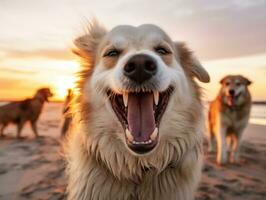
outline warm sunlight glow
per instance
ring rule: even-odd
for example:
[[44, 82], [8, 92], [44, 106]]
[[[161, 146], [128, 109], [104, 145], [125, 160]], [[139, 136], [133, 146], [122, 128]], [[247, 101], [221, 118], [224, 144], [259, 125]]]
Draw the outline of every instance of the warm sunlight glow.
[[62, 75], [61, 77], [60, 75], [54, 84], [54, 89], [55, 95], [54, 99], [57, 100], [64, 100], [67, 94], [67, 90], [69, 89], [73, 89], [75, 84], [75, 78], [74, 76]]

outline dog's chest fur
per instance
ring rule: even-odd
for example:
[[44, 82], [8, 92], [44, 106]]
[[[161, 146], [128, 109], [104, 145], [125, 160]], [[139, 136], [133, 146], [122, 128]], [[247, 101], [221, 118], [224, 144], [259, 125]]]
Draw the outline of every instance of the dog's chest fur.
[[[77, 148], [83, 149], [77, 157], [84, 159], [84, 163], [80, 162], [75, 168], [69, 170], [74, 170], [75, 174], [75, 181], [79, 181], [80, 187], [78, 188], [74, 187], [75, 182], [70, 182], [69, 188], [73, 189], [69, 195], [69, 199], [78, 199], [82, 200], [89, 199], [93, 200], [96, 199], [106, 200], [110, 199], [119, 200], [156, 200], [167, 199], [171, 200], [184, 199], [193, 199], [194, 188], [199, 180], [201, 162], [199, 162], [198, 154], [193, 150], [188, 152], [187, 157], [186, 155], [180, 166], [167, 166], [163, 171], [159, 172], [154, 169], [143, 169], [141, 177], [134, 180], [125, 177], [121, 178], [115, 177], [105, 164], [94, 159], [92, 155], [90, 156], [85, 152], [82, 146], [77, 146]], [[120, 170], [126, 170], [126, 165]], [[186, 180], [190, 182], [190, 184], [186, 184]], [[187, 193], [188, 189], [193, 192]]]
[[[222, 124], [225, 126], [230, 130], [235, 131], [244, 126], [245, 126], [249, 118], [251, 104], [250, 102], [250, 98], [247, 98], [244, 103], [239, 106], [236, 106], [232, 107], [227, 105], [223, 102], [218, 101], [220, 105], [219, 114], [220, 115]], [[250, 96], [248, 95], [247, 95], [248, 97]]]

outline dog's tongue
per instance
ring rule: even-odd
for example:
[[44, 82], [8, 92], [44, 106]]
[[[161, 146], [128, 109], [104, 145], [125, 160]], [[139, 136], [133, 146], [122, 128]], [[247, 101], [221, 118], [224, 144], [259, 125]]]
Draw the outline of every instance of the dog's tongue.
[[233, 96], [229, 97], [229, 100], [230, 106], [234, 106], [236, 102], [237, 98], [237, 96]]
[[133, 136], [135, 141], [141, 142], [142, 141], [146, 141], [150, 139], [150, 136], [153, 132], [155, 128], [155, 120], [153, 108], [153, 94], [151, 93], [137, 93], [139, 94], [130, 93], [128, 99], [128, 110], [127, 117], [129, 128], [130, 131]]

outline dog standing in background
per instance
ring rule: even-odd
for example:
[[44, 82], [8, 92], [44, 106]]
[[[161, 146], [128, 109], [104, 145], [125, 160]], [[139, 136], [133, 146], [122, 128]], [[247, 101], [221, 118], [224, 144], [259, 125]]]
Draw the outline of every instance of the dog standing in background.
[[228, 161], [228, 151], [230, 154], [230, 162], [235, 163], [239, 163], [239, 152], [241, 141], [242, 134], [248, 123], [251, 107], [251, 96], [248, 87], [251, 83], [251, 81], [244, 77], [240, 75], [230, 75], [223, 78], [220, 82], [222, 86], [218, 95], [214, 101], [210, 103], [209, 116], [209, 151], [214, 151], [214, 138], [216, 138], [217, 144], [217, 164], [226, 164]]
[[160, 28], [154, 25], [147, 24], [136, 27], [126, 25], [114, 27], [110, 32], [94, 21], [88, 28], [88, 32], [75, 40], [75, 53], [81, 57], [83, 62], [83, 70], [80, 75], [78, 98], [73, 105], [74, 118], [66, 147], [67, 160], [68, 188], [68, 200], [192, 200], [201, 176], [202, 156], [202, 146], [204, 127], [203, 108], [201, 100], [201, 91], [194, 78], [202, 82], [209, 82], [209, 75], [184, 43], [175, 42]]
[[17, 125], [17, 138], [18, 138], [22, 137], [20, 135], [23, 127], [26, 122], [29, 121], [31, 125], [31, 127], [36, 137], [38, 136], [37, 126], [36, 123], [42, 111], [43, 106], [45, 102], [47, 102], [49, 97], [53, 95], [50, 90], [49, 88], [40, 88], [36, 93], [34, 97], [21, 101], [14, 102], [4, 105], [0, 107], [0, 136], [4, 136], [4, 130], [7, 126], [8, 124], [12, 123]]
[[61, 137], [65, 137], [70, 127], [71, 121], [72, 121], [72, 117], [70, 112], [71, 102], [73, 98], [73, 91], [70, 89], [68, 89], [68, 93], [67, 95], [63, 106], [63, 110], [64, 120], [61, 130]]

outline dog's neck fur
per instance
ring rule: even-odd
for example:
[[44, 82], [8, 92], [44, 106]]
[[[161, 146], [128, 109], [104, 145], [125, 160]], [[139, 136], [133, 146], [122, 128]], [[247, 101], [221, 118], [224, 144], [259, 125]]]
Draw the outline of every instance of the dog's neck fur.
[[[149, 173], [154, 173], [159, 174], [163, 171], [167, 170], [170, 168], [174, 168], [177, 170], [180, 168], [184, 158], [188, 154], [194, 153], [198, 157], [202, 149], [201, 144], [197, 143], [194, 147], [186, 150], [185, 143], [182, 150], [169, 144], [165, 149], [172, 149], [168, 159], [164, 159], [163, 155], [158, 155], [160, 162], [155, 164], [155, 158], [154, 156], [149, 159], [148, 158], [132, 156], [131, 154], [127, 154], [123, 155], [120, 151], [127, 151], [126, 149], [122, 149], [112, 152], [112, 155], [105, 157], [106, 153], [101, 152], [99, 149], [94, 149], [94, 152], [91, 150], [88, 156], [110, 173], [113, 177], [122, 180], [124, 179], [134, 181], [132, 182], [138, 183]], [[115, 142], [111, 139], [109, 139], [109, 142]], [[168, 152], [164, 152], [165, 154], [169, 154]], [[179, 141], [175, 141], [178, 143]], [[122, 144], [118, 144], [121, 146]]]
[[[69, 199], [79, 199], [83, 200], [88, 199], [108, 199], [112, 197], [119, 199], [135, 200], [138, 199], [151, 199], [155, 200], [164, 199], [193, 199], [193, 192], [199, 180], [201, 168], [201, 143], [197, 143], [193, 145], [187, 143], [188, 141], [180, 139], [179, 144], [181, 149], [176, 148], [176, 152], [172, 150], [173, 155], [177, 155], [183, 152], [182, 160], [173, 157], [169, 160], [179, 161], [177, 163], [167, 162], [166, 166], [162, 165], [168, 154], [168, 152], [161, 152], [157, 158], [149, 159], [141, 159], [129, 154], [125, 154], [126, 149], [114, 149], [107, 146], [112, 144], [116, 147], [122, 147], [114, 138], [106, 138], [106, 144], [102, 144], [107, 148], [103, 149], [99, 145], [93, 150], [94, 143], [90, 142], [96, 138], [90, 140], [83, 131], [83, 135], [79, 134], [75, 134], [71, 145], [75, 145], [71, 149], [76, 152], [70, 152], [75, 156], [70, 158], [70, 162], [74, 164], [71, 168], [67, 168], [70, 176], [70, 181], [68, 187], [69, 195]], [[108, 197], [96, 189], [99, 187], [103, 190], [108, 190]], [[107, 153], [108, 160], [104, 155]], [[188, 190], [192, 191], [189, 193], [185, 192]], [[189, 181], [184, 184], [184, 180]], [[151, 166], [145, 168], [142, 166]], [[120, 191], [118, 195], [116, 191]], [[100, 147], [101, 151], [98, 151]], [[105, 180], [103, 183], [101, 180]], [[76, 159], [80, 162], [75, 161]], [[120, 152], [122, 150], [124, 153]]]
[[41, 104], [43, 104], [47, 101], [45, 96], [40, 94], [36, 94], [33, 99], [39, 100]]

